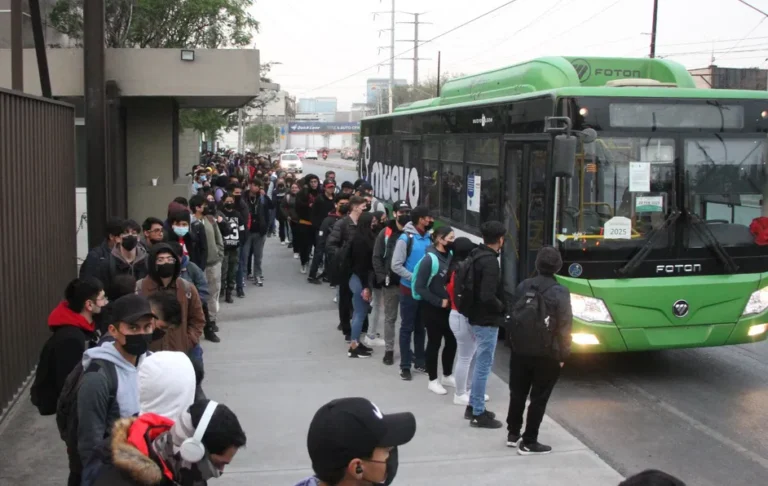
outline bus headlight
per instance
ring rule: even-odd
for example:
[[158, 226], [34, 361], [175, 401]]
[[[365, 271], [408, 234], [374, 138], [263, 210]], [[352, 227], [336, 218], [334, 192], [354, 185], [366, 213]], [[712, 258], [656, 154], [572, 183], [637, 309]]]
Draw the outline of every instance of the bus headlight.
[[743, 311], [742, 316], [746, 316], [758, 314], [768, 309], [768, 286], [763, 288], [752, 293]]
[[748, 331], [748, 336], [758, 336], [764, 334], [768, 329], [768, 324], [762, 323], [764, 324], [759, 324], [751, 326]]
[[599, 339], [595, 335], [587, 333], [572, 333], [572, 343], [579, 345], [600, 345]]
[[613, 323], [611, 315], [602, 299], [585, 296], [577, 294], [571, 293], [571, 301], [573, 316], [588, 322], [604, 322]]

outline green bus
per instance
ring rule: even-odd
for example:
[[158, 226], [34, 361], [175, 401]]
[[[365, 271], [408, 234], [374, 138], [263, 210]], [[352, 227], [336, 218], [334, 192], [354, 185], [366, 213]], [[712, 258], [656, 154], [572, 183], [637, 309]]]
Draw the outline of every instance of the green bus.
[[574, 351], [579, 352], [618, 352], [740, 344], [765, 340], [768, 326], [768, 245], [768, 182], [765, 171], [768, 125], [768, 91], [699, 89], [682, 64], [657, 59], [547, 57], [447, 82], [438, 97], [400, 106], [391, 114], [362, 120], [360, 176], [373, 184], [375, 196], [384, 201], [405, 200], [430, 207], [443, 223], [452, 225], [458, 234], [479, 241], [479, 225], [488, 220], [501, 220], [509, 230], [501, 260], [505, 289], [510, 297], [519, 281], [533, 274], [536, 252], [544, 245], [554, 245], [562, 254], [564, 265], [557, 279], [572, 291]]

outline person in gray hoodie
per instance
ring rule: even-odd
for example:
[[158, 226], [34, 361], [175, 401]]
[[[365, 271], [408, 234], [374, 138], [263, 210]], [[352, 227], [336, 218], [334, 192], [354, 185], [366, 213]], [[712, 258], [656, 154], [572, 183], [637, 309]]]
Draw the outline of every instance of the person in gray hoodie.
[[[433, 244], [427, 248], [425, 256], [418, 263], [414, 273], [412, 293], [419, 301], [419, 318], [426, 329], [428, 336], [426, 351], [426, 366], [429, 377], [428, 390], [440, 395], [446, 395], [446, 385], [455, 389], [456, 385], [452, 372], [457, 348], [457, 341], [450, 327], [449, 317], [451, 308], [450, 297], [446, 288], [448, 272], [452, 257], [452, 251], [455, 235], [451, 226], [445, 225], [436, 229], [431, 236]], [[438, 381], [438, 355], [443, 339], [445, 343], [442, 354], [442, 362], [443, 374]]]
[[[118, 299], [114, 304], [114, 323], [109, 325], [108, 332], [114, 338], [114, 342], [105, 342], [101, 346], [87, 350], [84, 354], [82, 363], [84, 371], [77, 396], [77, 449], [84, 467], [94, 450], [109, 433], [115, 421], [122, 417], [130, 417], [140, 412], [138, 377], [138, 368], [147, 354], [157, 316], [153, 314], [148, 300], [144, 297], [134, 294], [129, 294]], [[118, 383], [115, 395], [111, 397], [114, 384], [109, 382], [111, 373], [104, 366], [113, 366]]]

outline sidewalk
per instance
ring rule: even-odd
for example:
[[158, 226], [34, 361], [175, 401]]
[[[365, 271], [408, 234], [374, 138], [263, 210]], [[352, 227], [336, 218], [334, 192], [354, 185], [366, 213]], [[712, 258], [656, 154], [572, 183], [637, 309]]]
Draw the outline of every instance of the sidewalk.
[[[291, 486], [312, 472], [306, 449], [306, 432], [316, 408], [331, 399], [346, 396], [363, 396], [375, 402], [383, 412], [412, 411], [419, 423], [414, 441], [400, 449], [400, 467], [395, 484], [404, 486], [433, 485], [450, 486], [518, 484], [529, 486], [616, 486], [622, 477], [550, 418], [545, 418], [540, 437], [556, 451], [547, 456], [523, 458], [505, 446], [506, 430], [480, 430], [471, 428], [463, 418], [463, 407], [453, 406], [451, 394], [441, 397], [426, 391], [427, 376], [415, 376], [413, 382], [401, 382], [396, 367], [385, 367], [381, 362], [382, 350], [377, 349], [372, 360], [352, 360], [346, 357], [346, 346], [340, 333], [336, 331], [337, 315], [329, 287], [308, 285], [290, 251], [271, 238], [265, 247], [265, 288], [247, 286], [247, 298], [222, 307], [219, 319], [222, 344], [205, 343], [206, 379], [203, 386], [208, 396], [231, 407], [238, 414], [249, 440], [221, 479], [212, 481], [211, 485]], [[64, 447], [58, 436], [53, 417], [39, 417], [25, 395], [0, 428], [0, 485], [60, 485], [66, 483], [67, 463]], [[492, 374], [488, 384], [489, 407], [503, 418], [506, 414], [508, 390], [502, 380]]]

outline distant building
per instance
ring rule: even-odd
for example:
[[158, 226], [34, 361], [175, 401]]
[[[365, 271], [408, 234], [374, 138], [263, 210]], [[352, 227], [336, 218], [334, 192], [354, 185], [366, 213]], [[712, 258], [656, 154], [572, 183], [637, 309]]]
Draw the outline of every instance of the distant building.
[[335, 113], [337, 110], [337, 99], [334, 97], [319, 97], [315, 98], [300, 98], [298, 101], [298, 113]]
[[[366, 84], [367, 104], [375, 107], [381, 98], [388, 97], [389, 79], [387, 78], [372, 78], [367, 80]], [[407, 86], [408, 84], [407, 79], [394, 79], [394, 86]]]
[[[63, 47], [69, 47], [70, 42], [67, 36], [57, 31], [54, 27], [50, 25], [48, 20], [50, 12], [58, 1], [56, 0], [40, 0], [40, 5], [44, 39], [47, 46], [56, 45]], [[0, 49], [10, 49], [11, 45], [11, 26], [10, 17], [11, 0], [0, 0]], [[23, 48], [34, 48], [34, 43], [31, 18], [27, 1], [22, 2], [22, 37]]]
[[755, 68], [725, 68], [713, 65], [703, 68], [689, 70], [698, 88], [709, 89], [736, 89], [759, 90], [764, 91], [768, 89], [768, 70]]

